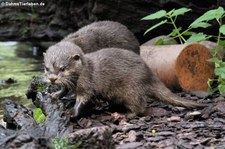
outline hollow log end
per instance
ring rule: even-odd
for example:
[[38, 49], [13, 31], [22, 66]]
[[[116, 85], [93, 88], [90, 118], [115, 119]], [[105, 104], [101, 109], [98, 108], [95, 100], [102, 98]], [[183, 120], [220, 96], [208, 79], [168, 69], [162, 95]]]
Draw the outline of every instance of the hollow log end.
[[214, 64], [210, 62], [206, 61], [212, 57], [208, 49], [204, 46], [200, 44], [191, 44], [187, 46], [182, 51], [178, 57], [176, 61], [175, 71], [180, 85], [183, 90], [188, 92], [191, 91], [196, 90], [200, 90], [207, 91], [208, 86], [207, 82], [209, 78], [214, 78]]

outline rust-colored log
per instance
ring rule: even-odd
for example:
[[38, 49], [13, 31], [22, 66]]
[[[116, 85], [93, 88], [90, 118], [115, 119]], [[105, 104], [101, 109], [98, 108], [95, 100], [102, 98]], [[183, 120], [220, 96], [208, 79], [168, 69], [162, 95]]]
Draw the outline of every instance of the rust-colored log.
[[141, 50], [140, 54], [143, 59], [152, 70], [161, 80], [166, 86], [172, 90], [176, 90], [179, 87], [185, 91], [203, 90], [206, 91], [208, 87], [207, 84], [208, 78], [214, 78], [214, 67], [213, 63], [207, 62], [207, 59], [211, 58], [211, 55], [206, 47], [200, 44], [194, 43], [195, 44], [183, 45], [178, 45], [154, 46], [150, 45], [146, 46], [141, 46]]

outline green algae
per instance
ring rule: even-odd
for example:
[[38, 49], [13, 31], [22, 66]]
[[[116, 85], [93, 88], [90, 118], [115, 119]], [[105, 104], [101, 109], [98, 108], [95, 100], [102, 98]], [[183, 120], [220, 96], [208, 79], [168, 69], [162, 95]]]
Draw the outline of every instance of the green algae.
[[[6, 99], [14, 100], [26, 106], [27, 106], [31, 105], [31, 101], [27, 99], [25, 94], [28, 86], [29, 86], [30, 82], [31, 82], [32, 76], [37, 76], [42, 74], [41, 70], [36, 69], [37, 64], [41, 64], [41, 61], [36, 59], [33, 57], [31, 57], [32, 50], [32, 46], [30, 44], [18, 43], [12, 43], [8, 44], [2, 43], [0, 41], [0, 81], [1, 79], [0, 88], [0, 102], [4, 101]], [[16, 80], [16, 83], [9, 84], [1, 83], [5, 80], [6, 80], [10, 78]], [[1, 103], [0, 110], [0, 116], [2, 113], [2, 105]], [[23, 53], [22, 55], [21, 57], [21, 53]]]

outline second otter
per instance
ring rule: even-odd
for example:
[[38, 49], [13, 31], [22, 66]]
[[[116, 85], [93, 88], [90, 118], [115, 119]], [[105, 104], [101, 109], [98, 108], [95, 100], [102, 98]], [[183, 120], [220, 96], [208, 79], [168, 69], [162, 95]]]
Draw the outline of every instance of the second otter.
[[82, 112], [82, 107], [94, 97], [99, 95], [108, 101], [123, 105], [129, 109], [133, 113], [137, 115], [143, 115], [145, 112], [146, 101], [151, 97], [173, 105], [187, 107], [185, 108], [202, 107], [203, 105], [190, 101], [184, 99], [172, 93], [152, 72], [139, 55], [124, 49], [112, 48], [108, 48], [100, 50], [99, 51], [84, 55], [81, 48], [69, 42], [61, 42], [47, 49], [44, 59], [46, 69], [45, 72], [46, 77], [50, 79], [54, 79], [54, 83], [59, 84], [63, 84], [72, 90], [73, 90], [77, 93], [76, 103], [74, 107], [74, 115], [79, 116]]
[[139, 54], [140, 50], [138, 41], [132, 32], [125, 26], [117, 22], [111, 21], [97, 21], [99, 22], [95, 22], [83, 27], [74, 33], [72, 33], [65, 37], [62, 41], [63, 42], [68, 42], [68, 41], [73, 43], [80, 47], [84, 53], [88, 53], [93, 52], [99, 50], [103, 48], [121, 48], [125, 49], [130, 50], [138, 54]]

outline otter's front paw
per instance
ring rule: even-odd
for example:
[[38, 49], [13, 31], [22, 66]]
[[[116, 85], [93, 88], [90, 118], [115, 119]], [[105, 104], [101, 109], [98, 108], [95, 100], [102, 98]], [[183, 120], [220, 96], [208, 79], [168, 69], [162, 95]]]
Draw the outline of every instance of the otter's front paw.
[[58, 92], [54, 92], [50, 94], [50, 97], [54, 99], [60, 99], [61, 98], [61, 94], [57, 93]]
[[50, 94], [50, 96], [54, 99], [59, 99], [68, 93], [68, 91], [66, 87], [61, 87], [61, 89], [57, 91]]

